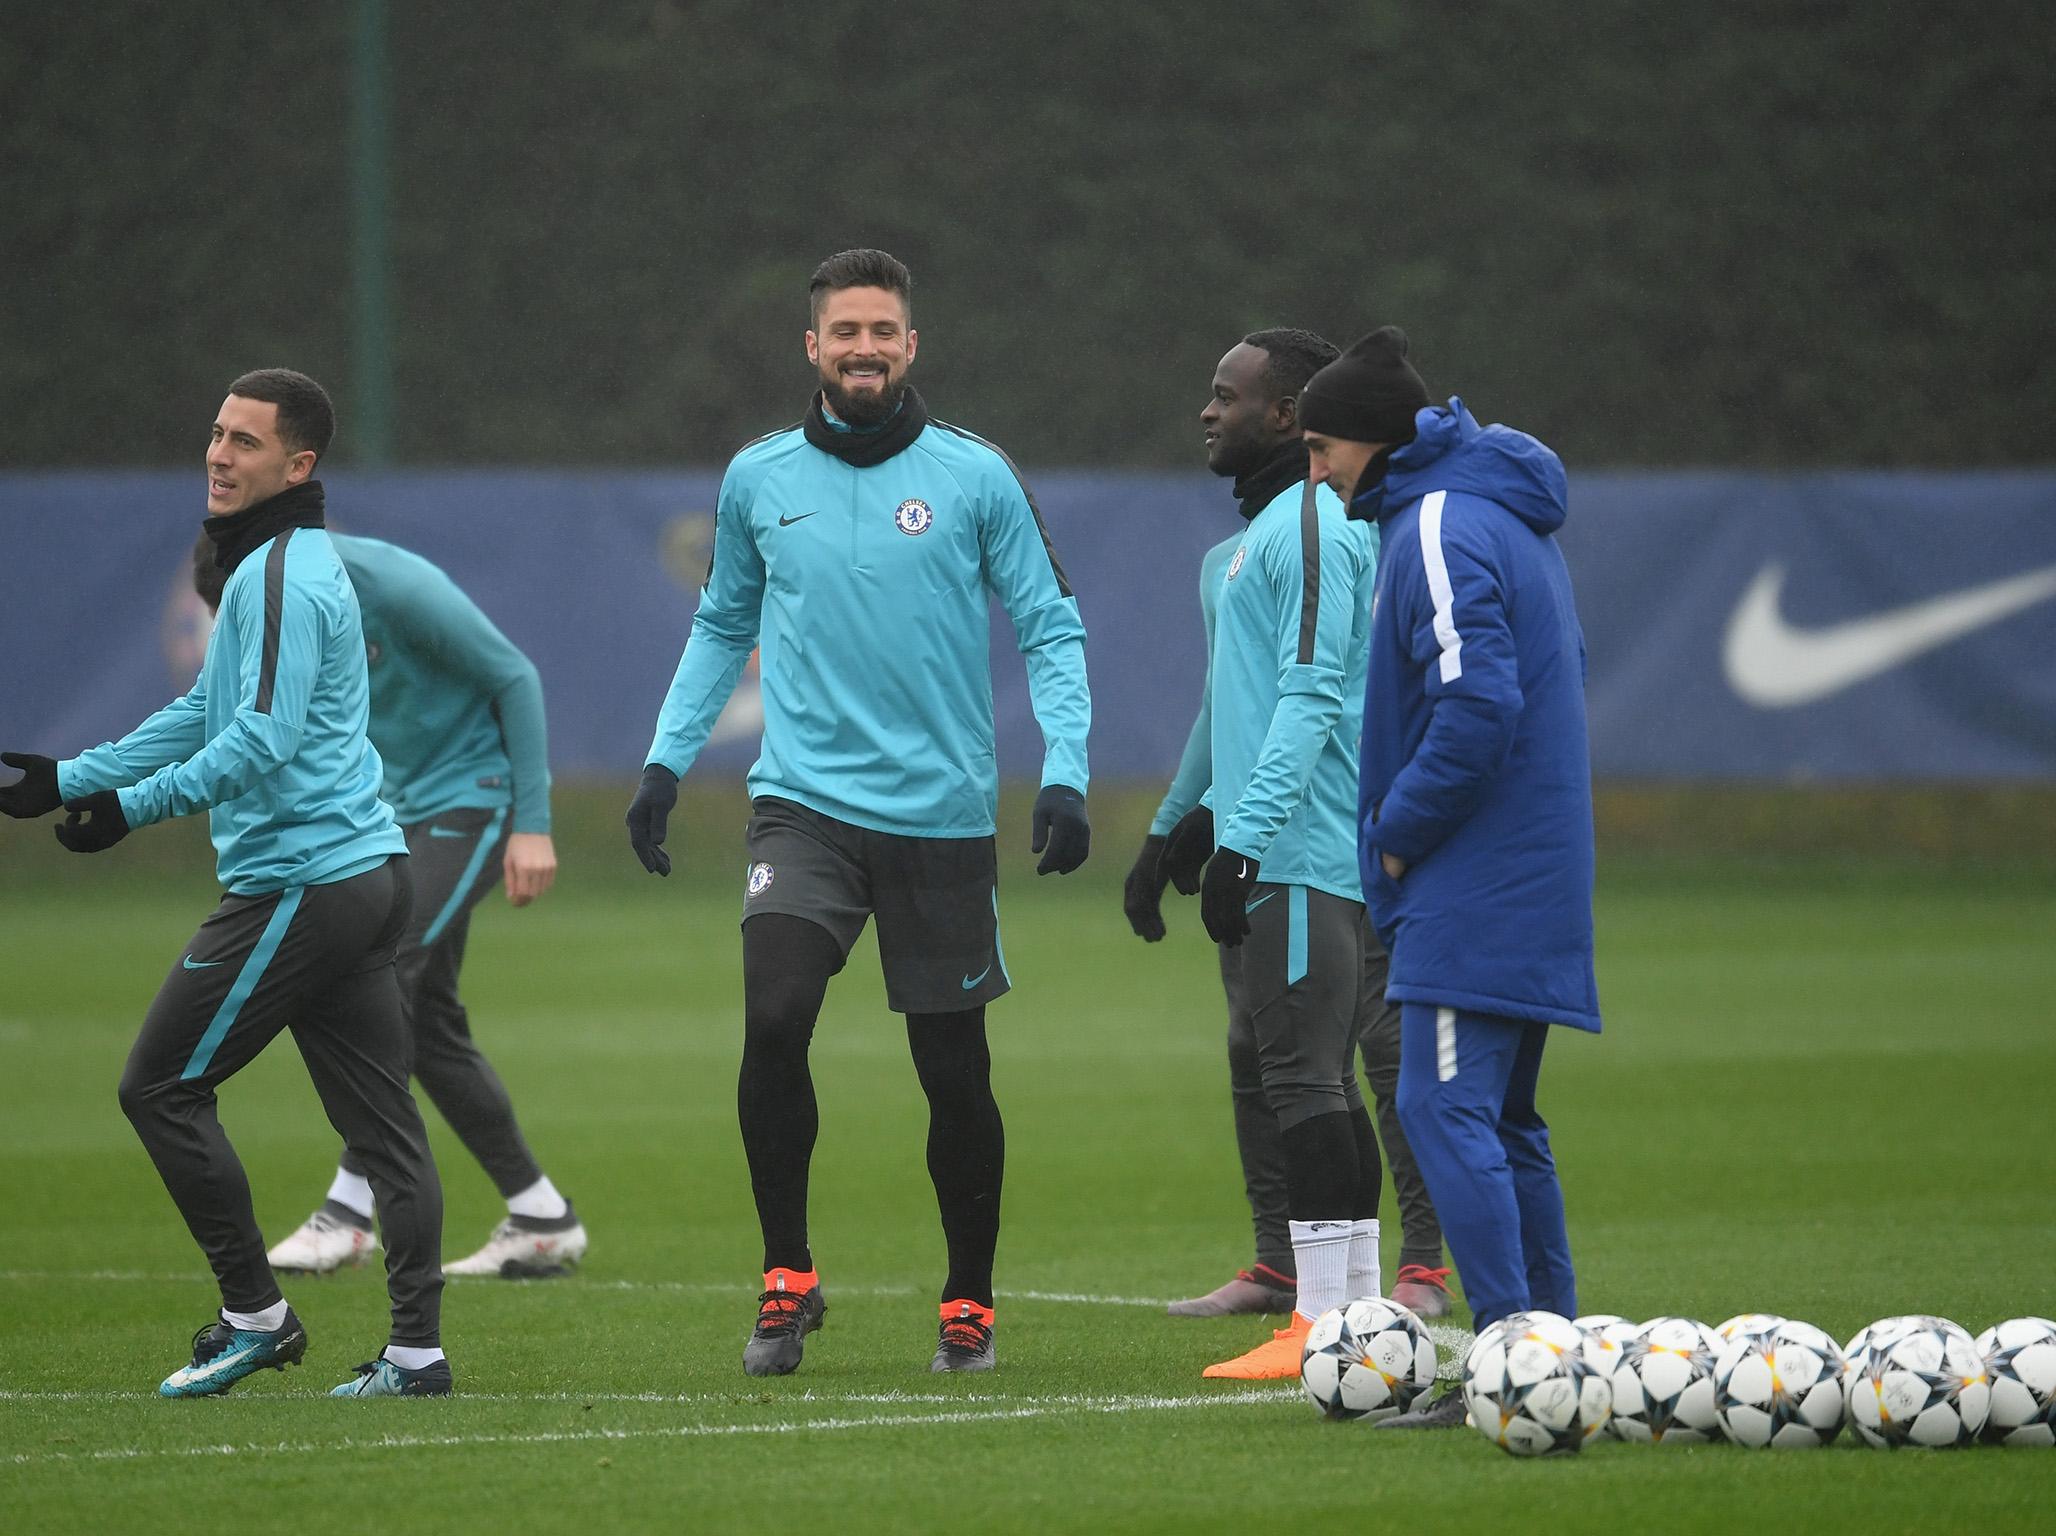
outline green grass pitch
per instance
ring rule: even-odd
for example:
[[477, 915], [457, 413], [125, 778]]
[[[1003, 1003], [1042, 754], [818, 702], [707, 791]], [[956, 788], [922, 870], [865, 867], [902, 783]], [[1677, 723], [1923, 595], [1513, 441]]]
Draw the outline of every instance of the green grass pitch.
[[[963, 1381], [928, 1376], [942, 1248], [922, 1159], [925, 1112], [867, 940], [833, 988], [814, 1048], [823, 1124], [813, 1183], [814, 1240], [832, 1308], [797, 1377], [753, 1382], [738, 1369], [760, 1259], [732, 1103], [739, 1036], [740, 797], [716, 792], [681, 827], [681, 875], [649, 881], [617, 842], [614, 796], [566, 816], [560, 888], [534, 910], [482, 909], [466, 974], [475, 1027], [512, 1089], [532, 1143], [593, 1234], [584, 1272], [564, 1282], [452, 1284], [444, 1323], [460, 1394], [447, 1402], [330, 1403], [320, 1395], [383, 1343], [384, 1294], [373, 1270], [286, 1286], [312, 1338], [305, 1367], [249, 1379], [223, 1400], [165, 1403], [152, 1395], [214, 1305], [210, 1277], [114, 1102], [114, 1084], [147, 998], [214, 896], [190, 832], [156, 828], [95, 861], [51, 858], [42, 828], [0, 828], [0, 1531], [957, 1531], [1565, 1530], [1618, 1520], [1649, 1530], [2048, 1530], [2056, 1457], [2028, 1451], [1768, 1453], [1605, 1444], [1565, 1462], [1516, 1463], [1468, 1432], [1410, 1437], [1321, 1422], [1293, 1389], [1202, 1383], [1199, 1369], [1258, 1340], [1261, 1321], [1173, 1322], [1160, 1302], [1214, 1285], [1249, 1255], [1227, 1100], [1219, 988], [1192, 902], [1172, 904], [1170, 941], [1147, 948], [1126, 931], [1117, 888], [1138, 831], [1132, 806], [1101, 809], [1096, 862], [1068, 881], [1036, 881], [1012, 851], [1026, 818], [1011, 812], [1001, 911], [1015, 993], [991, 1009], [996, 1081], [1010, 1136], [997, 1374]], [[1606, 1037], [1556, 1036], [1543, 1076], [1587, 1308], [1636, 1316], [1781, 1310], [1846, 1337], [1875, 1316], [1932, 1309], [1977, 1329], [2008, 1315], [2056, 1312], [2056, 884], [2045, 865], [1982, 873], [1888, 861], [1761, 861], [1603, 860], [1599, 911]], [[282, 1040], [222, 1096], [268, 1234], [282, 1235], [322, 1196], [336, 1149], [291, 1046]], [[430, 1111], [447, 1192], [446, 1252], [468, 1252], [497, 1219], [494, 1192]], [[1386, 1201], [1388, 1275], [1398, 1234]]]

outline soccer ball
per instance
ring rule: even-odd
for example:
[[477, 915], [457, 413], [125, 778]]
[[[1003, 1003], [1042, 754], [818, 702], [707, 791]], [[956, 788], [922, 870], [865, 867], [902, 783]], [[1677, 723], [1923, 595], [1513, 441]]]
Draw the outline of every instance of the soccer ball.
[[1845, 1414], [1842, 1386], [1843, 1354], [1835, 1340], [1813, 1325], [1790, 1319], [1763, 1333], [1741, 1332], [1722, 1349], [1714, 1369], [1714, 1399], [1720, 1427], [1728, 1438], [1744, 1446], [1801, 1448], [1825, 1446], [1839, 1434]]
[[1313, 1323], [1304, 1347], [1300, 1380], [1309, 1399], [1331, 1420], [1384, 1419], [1406, 1411], [1434, 1382], [1437, 1362], [1435, 1346], [1420, 1318], [1404, 1306], [1385, 1298], [1368, 1298], [1327, 1311]]
[[1663, 1317], [1648, 1322], [1626, 1340], [1610, 1374], [1613, 1402], [1611, 1432], [1619, 1439], [1641, 1443], [1701, 1443], [1720, 1439], [1721, 1432], [1714, 1402], [1713, 1373], [1720, 1342], [1705, 1324], [1687, 1318]]
[[1877, 1448], [1957, 1446], [1973, 1442], [1986, 1425], [1991, 1395], [1981, 1353], [1965, 1329], [1944, 1318], [1909, 1315], [1871, 1324], [1852, 1343], [1844, 1374], [1848, 1419], [1863, 1442]]
[[1609, 1380], [1595, 1369], [1585, 1353], [1585, 1336], [1574, 1324], [1554, 1313], [1536, 1311], [1510, 1315], [1487, 1327], [1473, 1343], [1464, 1363], [1461, 1388], [1472, 1426], [1508, 1453], [1521, 1457], [1577, 1451], [1603, 1430], [1611, 1410]]
[[1982, 1434], [1987, 1442], [2019, 1446], [2056, 1446], [2056, 1322], [2040, 1317], [2025, 1317], [2005, 1321], [1979, 1335], [1975, 1342], [1991, 1384], [1990, 1412]]
[[[1639, 1324], [1614, 1314], [1587, 1314], [1574, 1319], [1572, 1324], [1584, 1333], [1584, 1350], [1588, 1361], [1599, 1374], [1610, 1379], [1614, 1366], [1618, 1363], [1623, 1345], [1639, 1328]], [[1601, 1432], [1601, 1437], [1618, 1437], [1610, 1416], [1608, 1424]]]
[[1766, 1332], [1786, 1321], [1782, 1316], [1762, 1313], [1743, 1313], [1730, 1318], [1712, 1330], [1723, 1346], [1746, 1333], [1750, 1334]]

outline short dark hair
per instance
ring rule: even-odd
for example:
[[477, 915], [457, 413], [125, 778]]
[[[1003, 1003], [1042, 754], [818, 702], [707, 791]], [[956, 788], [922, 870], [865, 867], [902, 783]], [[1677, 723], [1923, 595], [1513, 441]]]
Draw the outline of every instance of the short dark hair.
[[833, 254], [816, 268], [809, 282], [811, 316], [818, 320], [825, 294], [854, 287], [875, 287], [897, 293], [911, 323], [911, 273], [905, 265], [887, 252], [871, 248], [857, 248]]
[[280, 437], [291, 453], [313, 450], [318, 457], [327, 451], [337, 427], [332, 399], [318, 382], [303, 373], [283, 368], [265, 368], [244, 373], [229, 386], [230, 395], [277, 404]]
[[1297, 396], [1314, 374], [1341, 355], [1339, 349], [1315, 333], [1296, 328], [1273, 328], [1250, 333], [1242, 339], [1245, 344], [1263, 350], [1268, 358], [1262, 377], [1272, 400]]

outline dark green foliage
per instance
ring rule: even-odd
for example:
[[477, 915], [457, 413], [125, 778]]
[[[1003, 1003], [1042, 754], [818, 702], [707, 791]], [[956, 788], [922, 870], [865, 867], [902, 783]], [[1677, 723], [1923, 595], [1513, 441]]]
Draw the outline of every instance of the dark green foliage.
[[[1127, 6], [1024, 0], [1009, 7], [772, 8], [726, 1], [484, 6], [392, 5], [397, 451], [405, 462], [711, 462], [801, 408], [806, 274], [833, 249], [875, 243], [912, 265], [925, 344], [916, 377], [939, 413], [1000, 439], [1024, 464], [1191, 465], [1211, 365], [1246, 330], [1304, 324], [1343, 344], [1379, 322], [1403, 324], [1429, 386], [1545, 436], [1574, 464], [1949, 465], [2043, 461], [2052, 375], [2042, 254], [2051, 246], [2049, 9], [2026, 0], [1981, 4], [1475, 5]], [[85, 465], [194, 457], [220, 388], [242, 368], [286, 362], [328, 381], [342, 406], [339, 460], [352, 453], [347, 141], [351, 6], [121, 4], [9, 6], [0, 42], [0, 171], [8, 282], [0, 286], [0, 463]]]

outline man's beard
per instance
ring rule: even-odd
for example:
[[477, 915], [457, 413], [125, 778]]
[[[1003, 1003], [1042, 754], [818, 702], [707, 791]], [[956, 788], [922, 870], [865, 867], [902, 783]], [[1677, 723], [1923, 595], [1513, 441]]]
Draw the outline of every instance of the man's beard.
[[823, 377], [822, 390], [828, 407], [835, 417], [850, 427], [861, 430], [876, 428], [891, 419], [899, 408], [906, 389], [906, 379], [903, 373], [897, 380], [889, 380], [877, 391], [852, 392], [844, 388], [839, 377]]

